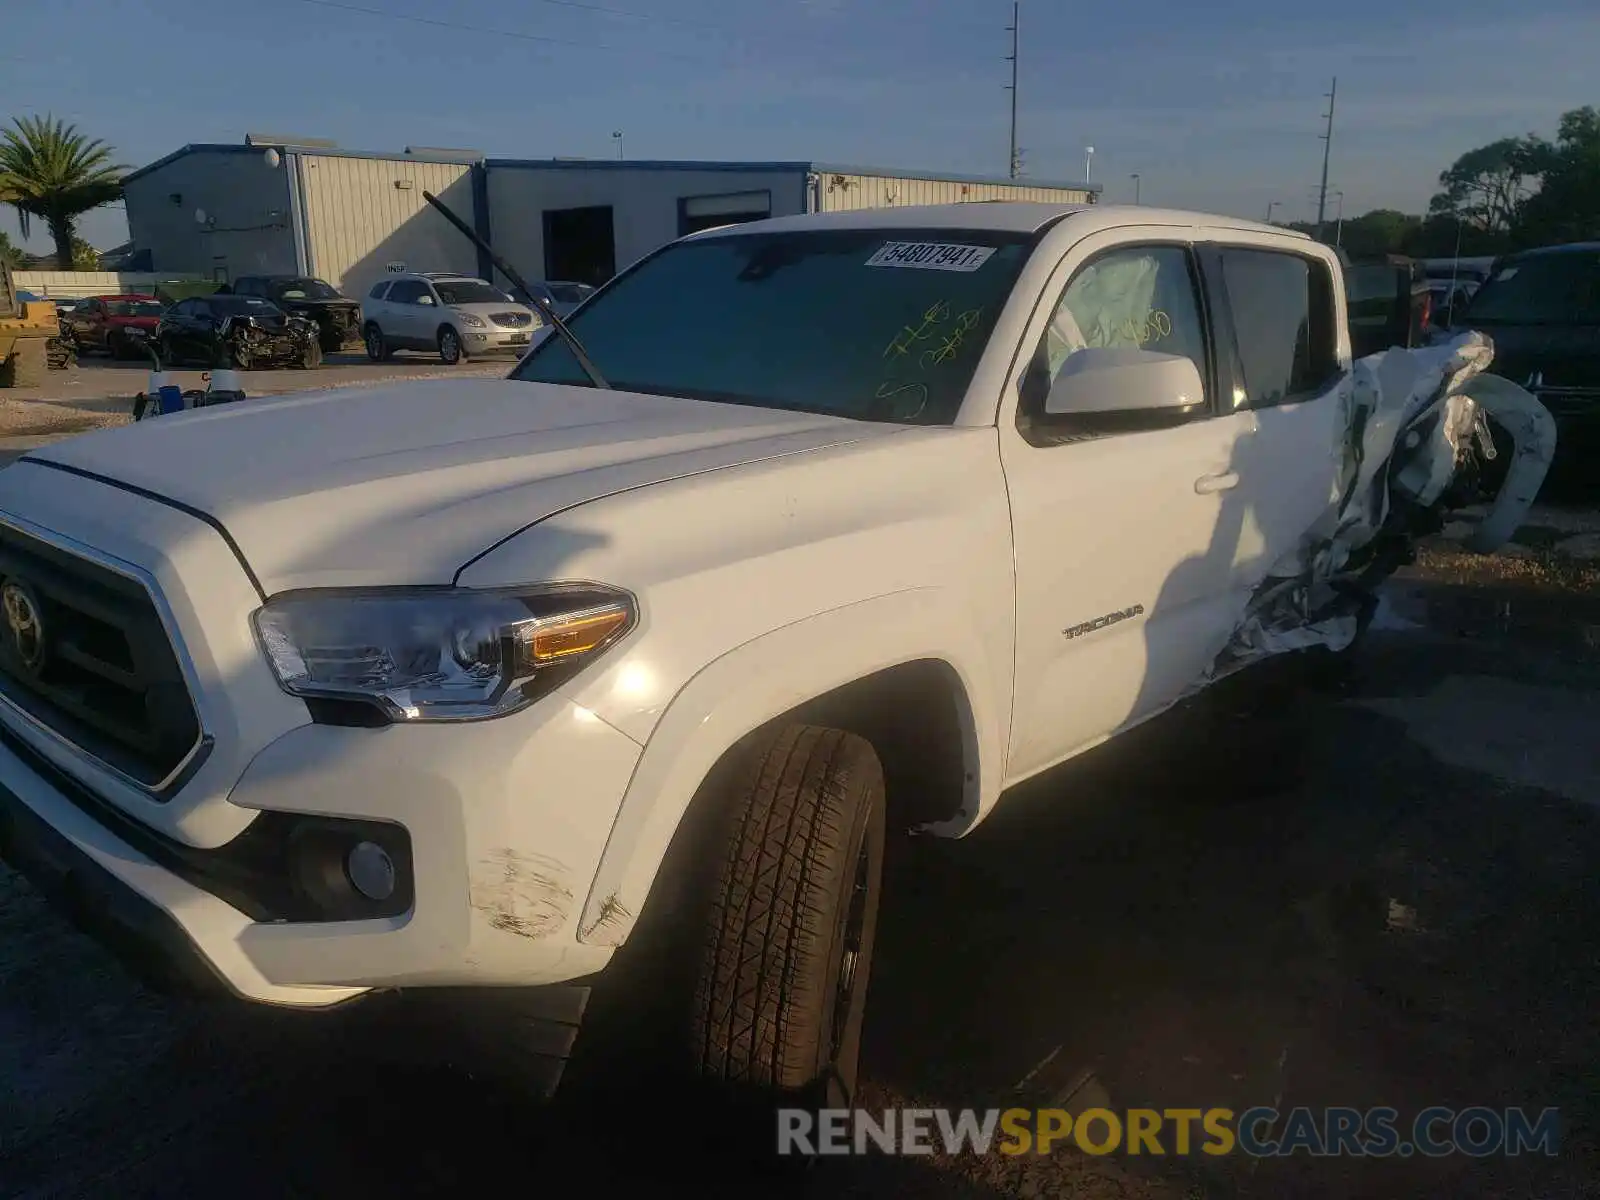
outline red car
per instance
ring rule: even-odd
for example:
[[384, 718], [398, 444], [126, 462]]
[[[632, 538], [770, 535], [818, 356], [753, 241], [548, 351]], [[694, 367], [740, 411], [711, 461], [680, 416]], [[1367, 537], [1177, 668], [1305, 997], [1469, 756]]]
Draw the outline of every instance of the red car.
[[63, 320], [63, 331], [75, 344], [80, 354], [103, 352], [117, 358], [141, 356], [160, 319], [164, 307], [155, 296], [139, 294], [94, 296], [78, 304]]

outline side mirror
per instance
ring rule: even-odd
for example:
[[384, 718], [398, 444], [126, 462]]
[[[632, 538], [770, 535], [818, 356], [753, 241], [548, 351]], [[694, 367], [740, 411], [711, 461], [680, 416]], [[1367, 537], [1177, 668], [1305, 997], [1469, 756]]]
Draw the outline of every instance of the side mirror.
[[1046, 397], [1043, 411], [1047, 418], [1083, 425], [1086, 430], [1106, 431], [1157, 428], [1177, 424], [1205, 409], [1204, 385], [1198, 369], [1188, 357], [1132, 347], [1090, 347], [1076, 351], [1065, 360]]

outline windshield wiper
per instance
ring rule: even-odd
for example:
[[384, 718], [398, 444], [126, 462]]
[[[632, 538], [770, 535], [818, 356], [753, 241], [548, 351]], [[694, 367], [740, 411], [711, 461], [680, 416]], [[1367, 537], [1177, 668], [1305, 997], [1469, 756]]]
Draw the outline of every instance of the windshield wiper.
[[531, 300], [553, 326], [572, 352], [579, 365], [595, 387], [609, 390], [611, 386], [598, 371], [581, 342], [549, 304], [535, 293], [512, 267], [496, 254], [489, 244], [430, 192], [423, 190], [423, 198], [475, 244], [507, 278]]

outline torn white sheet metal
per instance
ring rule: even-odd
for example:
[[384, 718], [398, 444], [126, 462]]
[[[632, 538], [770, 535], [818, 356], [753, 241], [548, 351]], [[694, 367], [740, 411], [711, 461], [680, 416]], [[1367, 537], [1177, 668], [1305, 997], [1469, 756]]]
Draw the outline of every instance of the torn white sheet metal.
[[1343, 486], [1338, 498], [1308, 532], [1296, 551], [1275, 565], [1252, 598], [1230, 644], [1194, 690], [1267, 656], [1321, 645], [1336, 652], [1349, 646], [1376, 606], [1374, 589], [1403, 561], [1399, 554], [1411, 540], [1441, 526], [1444, 512], [1475, 499], [1455, 485], [1465, 471], [1497, 456], [1487, 420], [1491, 417], [1513, 444], [1508, 472], [1485, 516], [1465, 544], [1473, 551], [1487, 554], [1502, 546], [1521, 525], [1556, 451], [1556, 430], [1550, 414], [1530, 392], [1502, 378], [1484, 374], [1494, 355], [1491, 340], [1473, 331], [1438, 346], [1388, 350], [1357, 361], [1342, 395], [1348, 433], [1338, 476]]

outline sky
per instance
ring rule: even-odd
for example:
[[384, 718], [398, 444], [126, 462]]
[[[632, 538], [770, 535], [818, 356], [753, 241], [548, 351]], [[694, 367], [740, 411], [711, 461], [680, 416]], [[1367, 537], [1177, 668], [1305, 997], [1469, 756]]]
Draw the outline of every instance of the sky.
[[[0, 51], [0, 123], [25, 113], [56, 114], [115, 147], [117, 162], [139, 167], [189, 142], [241, 142], [247, 132], [331, 139], [349, 149], [398, 151], [407, 145], [470, 148], [498, 157], [615, 156], [618, 130], [626, 158], [807, 160], [1003, 176], [1009, 155], [1010, 0], [161, 0], [41, 0], [8, 5]], [[1314, 217], [1330, 82], [1338, 77], [1330, 173], [1330, 217], [1384, 207], [1423, 212], [1441, 171], [1461, 152], [1503, 136], [1553, 131], [1560, 112], [1600, 100], [1600, 4], [1593, 0], [1455, 0], [1448, 5], [1349, 0], [1327, 5], [1288, 5], [1272, 0], [1158, 0], [1090, 5], [1054, 0], [1021, 0], [1017, 136], [1029, 178], [1102, 182], [1108, 203], [1132, 200], [1137, 172], [1142, 202], [1252, 217]], [[101, 249], [126, 241], [126, 219], [116, 206], [86, 215], [79, 230]], [[13, 211], [2, 209], [0, 227], [19, 241]], [[27, 247], [46, 250], [48, 238], [36, 227]]]

